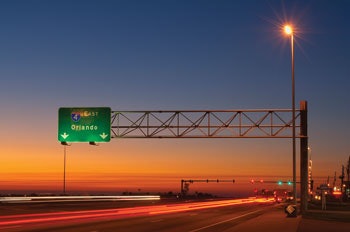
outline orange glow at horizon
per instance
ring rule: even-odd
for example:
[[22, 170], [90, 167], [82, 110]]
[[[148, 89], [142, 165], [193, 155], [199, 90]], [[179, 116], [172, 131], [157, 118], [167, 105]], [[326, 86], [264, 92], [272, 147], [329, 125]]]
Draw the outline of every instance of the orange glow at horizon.
[[[292, 168], [290, 161], [289, 141], [285, 140], [274, 141], [270, 140], [210, 140], [206, 139], [190, 140], [183, 139], [175, 140], [134, 140], [116, 140], [97, 146], [77, 143], [67, 147], [66, 166], [66, 175], [67, 191], [78, 191], [82, 192], [97, 191], [127, 191], [136, 192], [140, 189], [147, 192], [158, 191], [178, 191], [181, 179], [199, 178], [224, 179], [236, 179], [243, 176], [248, 177], [242, 181], [248, 181], [253, 177], [276, 176], [290, 176]], [[2, 147], [2, 161], [0, 170], [2, 190], [11, 191], [62, 191], [63, 173], [63, 146], [56, 141], [56, 134], [52, 132], [46, 139], [39, 142], [29, 139], [22, 142], [20, 146], [14, 141], [7, 141]], [[207, 191], [223, 189], [223, 185], [196, 185], [191, 188], [195, 191]], [[228, 191], [234, 192], [240, 189], [237, 182], [234, 186], [227, 184]]]

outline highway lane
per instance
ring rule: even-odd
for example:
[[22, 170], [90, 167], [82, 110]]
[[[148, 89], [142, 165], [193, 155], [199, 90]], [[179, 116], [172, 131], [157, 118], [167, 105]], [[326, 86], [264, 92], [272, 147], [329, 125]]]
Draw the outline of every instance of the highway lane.
[[222, 228], [230, 227], [242, 221], [262, 214], [272, 203], [270, 201], [251, 199], [245, 199], [241, 200], [228, 200], [197, 202], [190, 202], [171, 204], [164, 204], [132, 207], [84, 210], [60, 211], [51, 212], [31, 213], [16, 215], [5, 215], [0, 217], [0, 231], [194, 231], [222, 231]]
[[182, 231], [193, 232], [211, 232], [226, 231], [243, 222], [254, 218], [264, 213], [269, 208], [254, 205], [256, 206], [247, 206], [241, 207], [237, 206], [213, 209], [209, 209], [190, 212], [186, 212], [148, 217], [142, 217], [111, 221], [93, 223], [59, 228], [49, 231], [56, 232], [60, 232], [64, 231], [71, 232], [75, 231], [80, 232], [94, 231], [105, 232], [112, 232], [116, 231], [127, 232], [176, 232]]

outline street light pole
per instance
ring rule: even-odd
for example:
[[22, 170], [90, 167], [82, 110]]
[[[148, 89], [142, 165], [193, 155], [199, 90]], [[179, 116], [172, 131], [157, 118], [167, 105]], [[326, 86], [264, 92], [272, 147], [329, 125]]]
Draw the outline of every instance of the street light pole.
[[293, 202], [296, 206], [297, 201], [296, 186], [296, 139], [295, 118], [295, 80], [294, 69], [295, 71], [294, 64], [294, 38], [293, 29], [291, 26], [287, 25], [284, 28], [286, 35], [290, 35], [291, 45], [291, 63], [292, 83], [292, 144], [293, 164], [293, 194], [294, 194], [293, 198]]
[[292, 136], [293, 156], [293, 184], [294, 200], [294, 204], [298, 203], [297, 202], [296, 185], [296, 137], [295, 118], [295, 85], [294, 66], [294, 36], [295, 35], [291, 34], [291, 48], [292, 76], [292, 111], [293, 123], [292, 125], [293, 129]]

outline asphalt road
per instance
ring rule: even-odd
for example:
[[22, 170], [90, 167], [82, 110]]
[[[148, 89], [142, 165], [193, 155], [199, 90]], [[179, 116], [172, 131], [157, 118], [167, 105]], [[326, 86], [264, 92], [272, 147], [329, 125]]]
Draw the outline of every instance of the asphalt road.
[[[165, 231], [169, 232], [174, 231], [189, 231], [193, 232], [198, 231], [223, 231], [238, 224], [239, 223], [257, 216], [263, 213], [262, 210], [267, 208], [256, 205], [251, 205], [249, 206], [240, 206], [224, 207], [186, 212], [167, 214], [163, 214], [155, 216], [144, 216], [103, 221], [105, 220], [90, 223], [86, 223], [75, 225], [69, 225], [56, 228], [49, 227], [52, 232], [64, 231], [67, 232], [98, 231], [102, 232], [113, 231], [144, 232]], [[47, 231], [47, 228], [39, 229], [38, 228], [34, 231]]]
[[42, 207], [35, 209], [26, 208], [25, 214], [14, 214], [0, 217], [0, 231], [45, 231], [56, 232], [60, 231], [69, 232], [95, 232], [120, 231], [135, 232], [140, 231], [144, 232], [151, 231], [187, 231], [192, 232], [199, 231], [203, 232], [208, 231], [225, 231], [243, 222], [268, 212], [273, 206], [272, 202], [234, 201], [209, 201], [205, 202], [187, 202], [168, 204], [158, 203], [132, 207], [127, 207], [129, 203], [122, 203], [122, 208], [108, 207], [102, 207], [101, 205], [113, 205], [112, 203], [90, 204], [89, 205], [83, 204], [83, 208], [79, 208], [77, 203], [65, 205], [65, 207], [58, 209], [58, 206], [49, 212], [50, 204], [47, 205], [46, 211]]
[[214, 231], [224, 231], [244, 221], [258, 216], [263, 213], [261, 206], [255, 206], [233, 207], [229, 207], [213, 209], [201, 210], [191, 212], [187, 212], [155, 216], [148, 216], [126, 219], [108, 221], [91, 223], [74, 226], [62, 227], [50, 231], [54, 232], [63, 231], [71, 232], [75, 231], [77, 232], [88, 231], [113, 232], [117, 231], [140, 232], [145, 232], [164, 231], [170, 232], [187, 231], [192, 232], [199, 231], [203, 232]]

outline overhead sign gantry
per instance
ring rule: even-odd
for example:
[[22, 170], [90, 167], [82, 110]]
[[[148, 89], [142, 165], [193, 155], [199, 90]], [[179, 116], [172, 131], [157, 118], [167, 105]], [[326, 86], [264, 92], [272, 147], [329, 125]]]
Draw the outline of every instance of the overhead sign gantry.
[[282, 109], [238, 110], [213, 110], [191, 111], [187, 110], [183, 111], [111, 111], [109, 107], [85, 108], [59, 108], [59, 121], [58, 140], [63, 144], [69, 142], [108, 142], [112, 138], [118, 139], [119, 138], [293, 138], [293, 121], [296, 129], [295, 137], [300, 139], [300, 171], [301, 203], [301, 214], [305, 213], [307, 209], [308, 191], [308, 143], [307, 120], [307, 101], [300, 101], [300, 110]]

